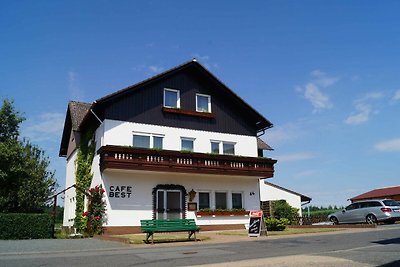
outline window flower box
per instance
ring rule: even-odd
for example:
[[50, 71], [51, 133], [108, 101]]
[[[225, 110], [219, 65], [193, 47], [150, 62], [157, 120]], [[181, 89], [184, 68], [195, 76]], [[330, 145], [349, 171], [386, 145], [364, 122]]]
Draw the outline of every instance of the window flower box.
[[196, 216], [199, 217], [204, 217], [208, 216], [212, 217], [221, 216], [247, 216], [249, 213], [249, 211], [239, 209], [237, 210], [200, 210], [196, 212]]

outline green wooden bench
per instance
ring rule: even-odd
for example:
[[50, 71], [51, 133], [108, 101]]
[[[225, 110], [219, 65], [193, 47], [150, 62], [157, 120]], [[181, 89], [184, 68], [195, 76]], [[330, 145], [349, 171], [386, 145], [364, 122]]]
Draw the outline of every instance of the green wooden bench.
[[151, 236], [151, 243], [154, 244], [154, 233], [173, 232], [188, 232], [188, 239], [190, 240], [191, 236], [194, 235], [194, 240], [197, 241], [196, 236], [196, 232], [198, 232], [200, 228], [196, 224], [194, 219], [172, 219], [168, 220], [141, 220], [141, 228], [143, 233], [146, 233], [146, 243], [148, 243], [148, 240]]

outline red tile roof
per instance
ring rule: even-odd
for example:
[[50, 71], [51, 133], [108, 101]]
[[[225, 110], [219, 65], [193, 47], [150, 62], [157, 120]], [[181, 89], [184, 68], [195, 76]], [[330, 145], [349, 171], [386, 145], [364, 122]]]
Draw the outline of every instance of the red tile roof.
[[400, 195], [400, 186], [395, 186], [391, 187], [388, 187], [376, 189], [373, 190], [349, 199], [352, 201], [355, 201], [367, 199], [386, 198], [392, 198], [393, 196]]

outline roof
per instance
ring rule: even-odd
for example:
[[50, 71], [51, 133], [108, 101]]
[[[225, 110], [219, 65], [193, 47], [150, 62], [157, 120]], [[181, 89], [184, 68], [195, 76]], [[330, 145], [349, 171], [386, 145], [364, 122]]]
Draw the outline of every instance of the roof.
[[64, 125], [60, 147], [59, 156], [66, 156], [68, 147], [69, 140], [69, 136], [71, 131], [79, 131], [79, 127], [90, 108], [92, 104], [81, 102], [74, 101], [70, 101], [68, 104], [66, 116], [65, 120]]
[[274, 149], [262, 140], [263, 139], [257, 138], [257, 147], [258, 149], [267, 150], [272, 150]]
[[282, 187], [271, 183], [266, 181], [264, 181], [265, 184], [287, 192], [295, 195], [300, 196], [301, 200], [301, 202], [311, 201], [313, 199], [309, 197], [304, 195], [288, 189]]
[[[139, 90], [149, 84], [158, 81], [183, 70], [194, 70], [205, 78], [211, 80], [226, 96], [229, 101], [233, 101], [240, 106], [254, 118], [255, 128], [260, 131], [270, 128], [274, 125], [236, 94], [195, 59], [193, 59], [159, 74], [115, 92], [96, 100], [92, 104], [74, 101], [69, 102], [64, 126], [59, 155], [62, 156], [66, 156], [68, 147], [69, 137], [71, 130], [78, 131], [87, 124], [98, 123], [90, 113], [90, 109], [102, 119], [102, 113], [109, 102], [123, 97], [135, 90]], [[272, 148], [261, 140], [256, 142], [261, 149], [272, 150]]]
[[82, 121], [89, 110], [92, 104], [88, 103], [74, 101], [70, 101], [68, 105], [69, 110], [70, 112], [72, 125], [72, 129], [76, 131], [79, 129], [79, 126]]
[[349, 199], [352, 201], [354, 201], [368, 199], [385, 198], [389, 198], [396, 195], [400, 195], [400, 186], [391, 186], [393, 187], [388, 187], [375, 189]]
[[[113, 100], [124, 96], [149, 84], [174, 74], [180, 71], [187, 69], [194, 69], [218, 85], [218, 86], [225, 94], [233, 99], [246, 110], [252, 114], [256, 121], [256, 127], [259, 131], [264, 130], [273, 126], [271, 122], [258, 112], [241, 98], [210, 72], [195, 59], [193, 59], [159, 74], [135, 84], [110, 94], [99, 99], [93, 102], [92, 109], [98, 114], [97, 110], [102, 108], [109, 102]], [[83, 119], [82, 124], [84, 124], [89, 117], [89, 114], [86, 114], [85, 118]]]

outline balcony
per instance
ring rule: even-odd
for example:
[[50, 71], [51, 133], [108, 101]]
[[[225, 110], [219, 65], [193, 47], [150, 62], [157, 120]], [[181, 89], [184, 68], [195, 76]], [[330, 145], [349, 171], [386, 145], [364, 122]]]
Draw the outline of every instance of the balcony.
[[220, 175], [243, 176], [248, 176], [262, 178], [268, 178], [273, 176], [274, 170], [274, 164], [278, 161], [267, 158], [246, 157], [226, 155], [186, 152], [166, 150], [158, 150], [107, 145], [100, 148], [98, 152], [100, 155], [100, 167], [101, 171], [108, 169], [141, 170], [165, 172], [194, 173]]

